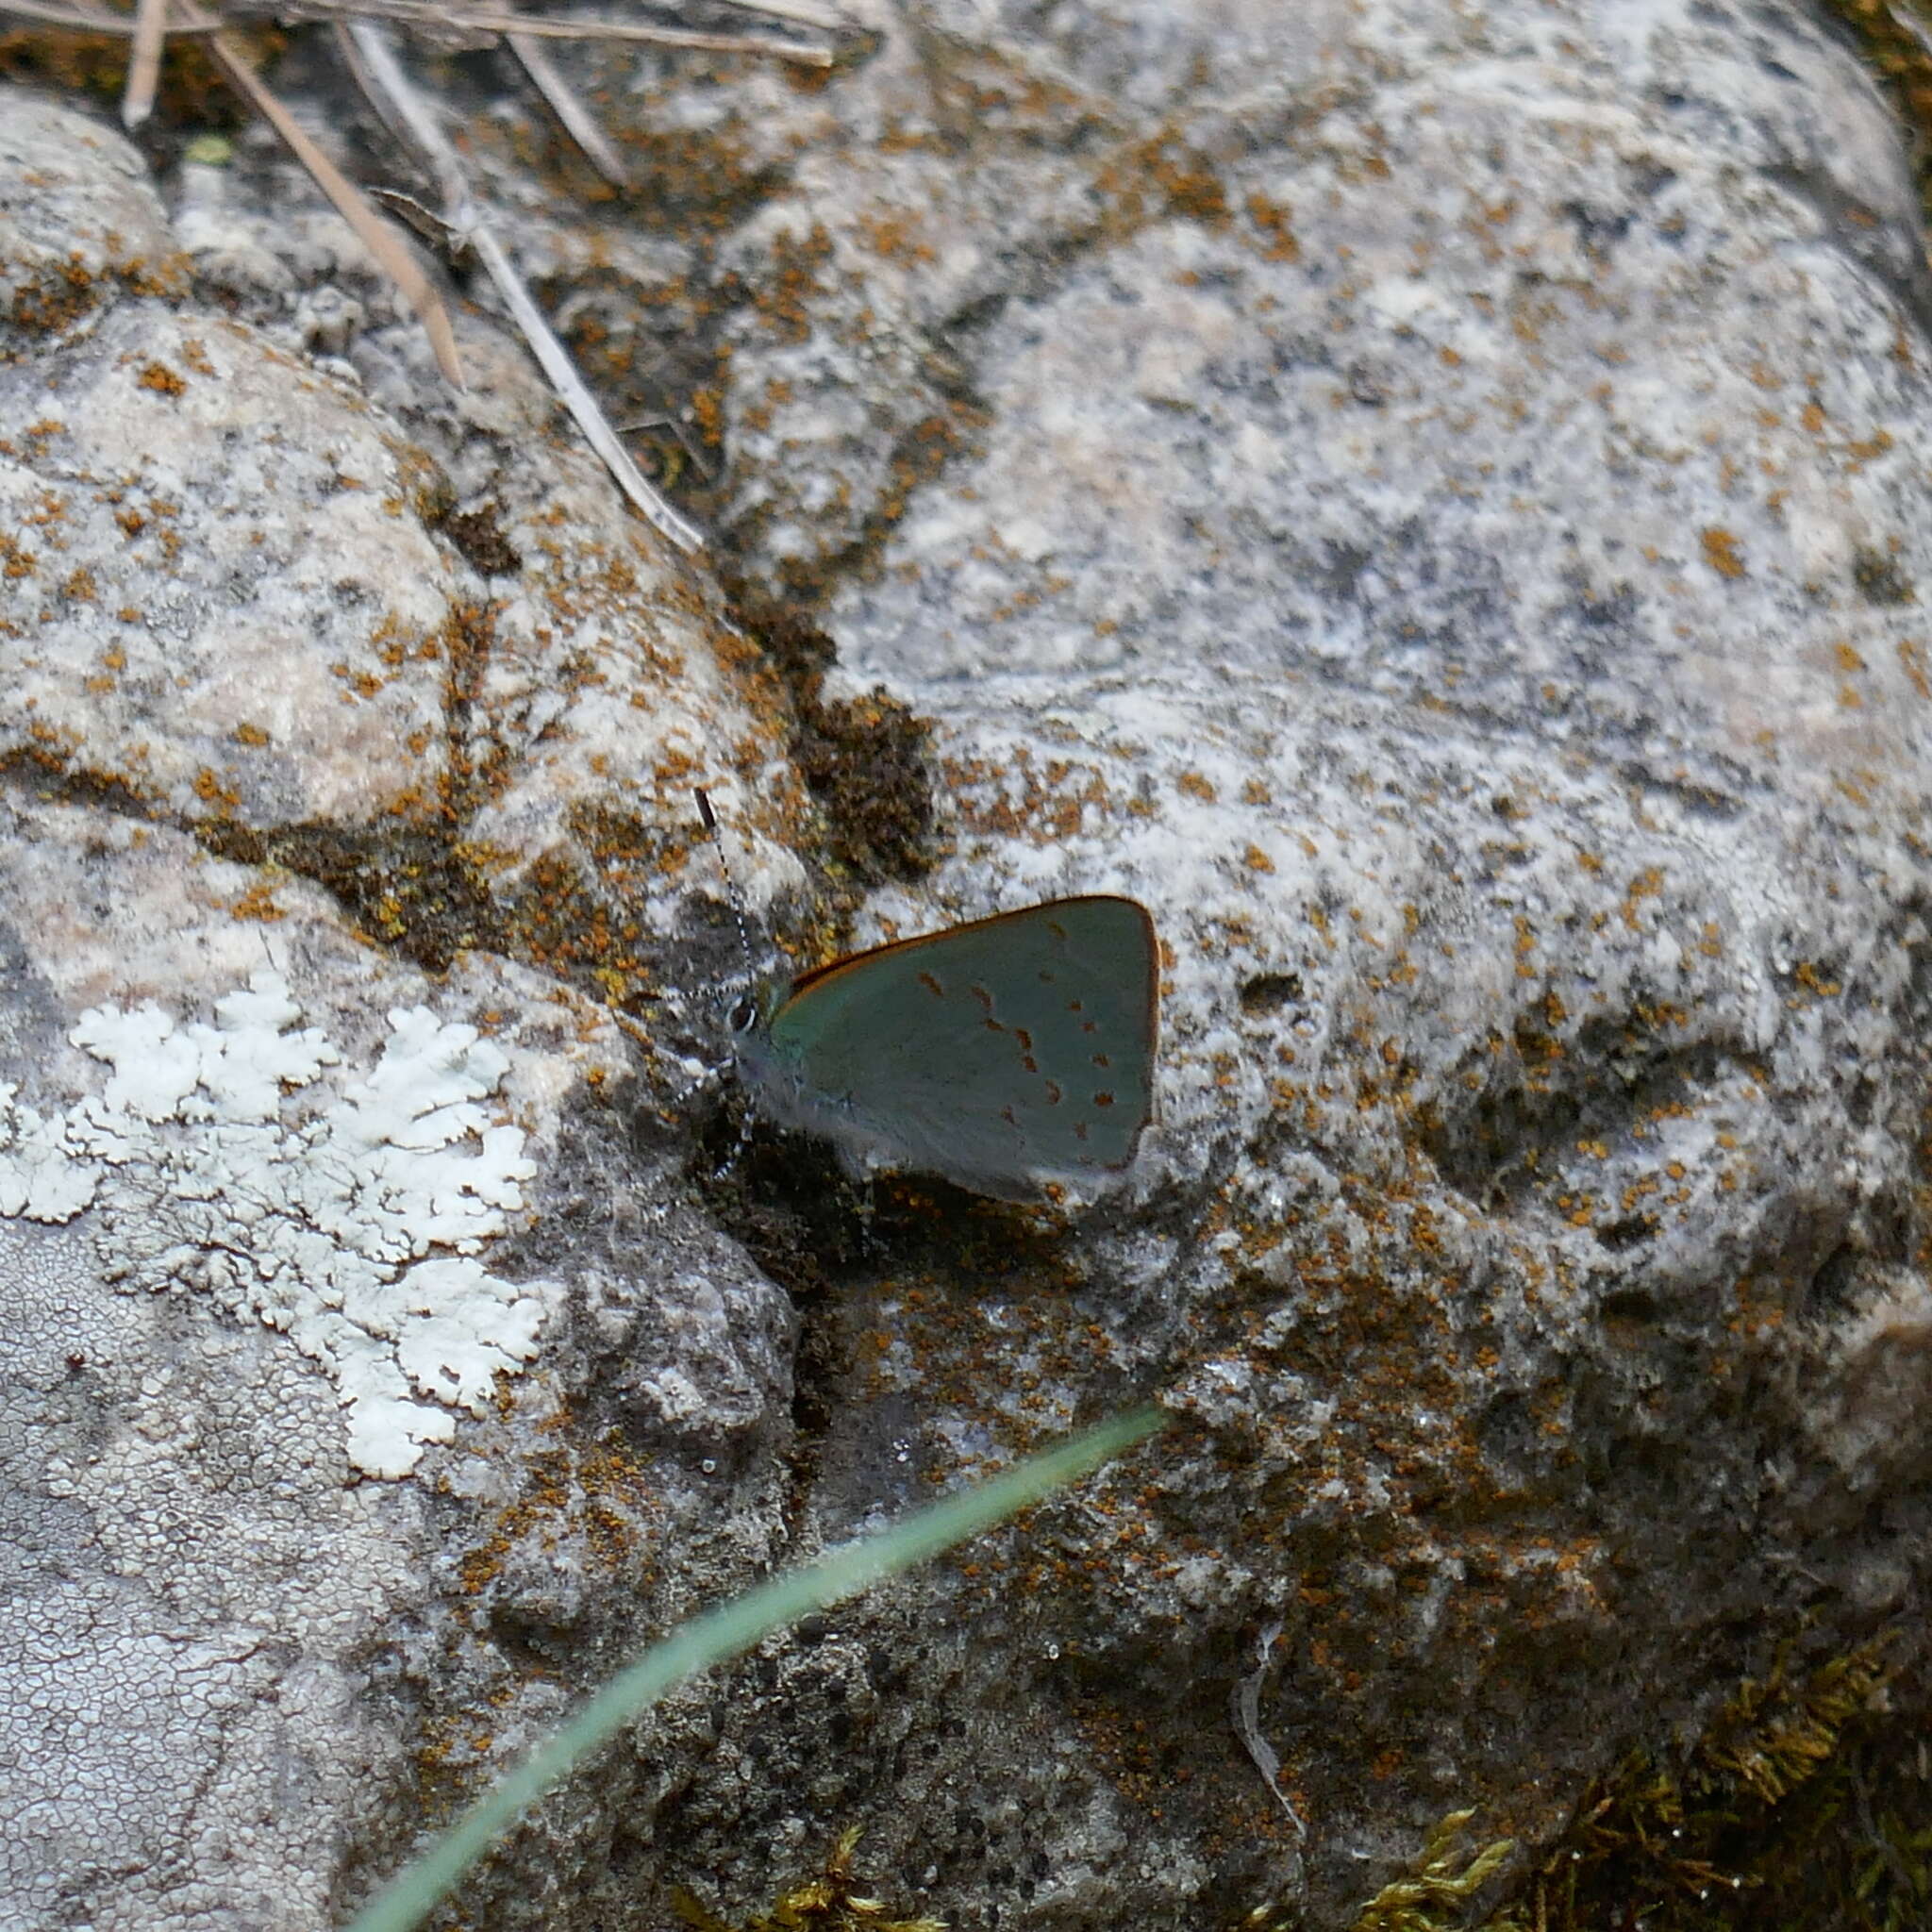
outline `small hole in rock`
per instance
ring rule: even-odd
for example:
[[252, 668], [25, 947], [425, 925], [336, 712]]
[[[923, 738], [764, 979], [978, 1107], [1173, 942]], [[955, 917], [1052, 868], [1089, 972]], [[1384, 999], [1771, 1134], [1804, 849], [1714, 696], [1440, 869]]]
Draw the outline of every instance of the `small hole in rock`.
[[1258, 975], [1244, 982], [1240, 991], [1239, 998], [1241, 1010], [1251, 1016], [1273, 1014], [1304, 1002], [1304, 987], [1299, 975], [1290, 973], [1272, 973]]

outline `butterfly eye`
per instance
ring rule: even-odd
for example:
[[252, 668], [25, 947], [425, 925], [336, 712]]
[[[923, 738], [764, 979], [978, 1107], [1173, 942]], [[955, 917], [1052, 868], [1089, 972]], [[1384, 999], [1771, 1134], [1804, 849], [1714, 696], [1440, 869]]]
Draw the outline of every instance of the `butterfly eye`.
[[741, 999], [731, 1008], [727, 1016], [727, 1023], [733, 1033], [743, 1033], [751, 1027], [757, 1017], [757, 1006], [749, 999]]

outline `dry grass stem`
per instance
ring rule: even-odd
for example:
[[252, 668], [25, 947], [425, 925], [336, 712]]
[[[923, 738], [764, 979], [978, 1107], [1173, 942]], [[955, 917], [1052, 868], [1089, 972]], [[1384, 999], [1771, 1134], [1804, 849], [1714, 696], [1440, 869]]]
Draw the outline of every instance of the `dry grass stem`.
[[634, 41], [680, 48], [760, 54], [822, 67], [832, 64], [832, 50], [821, 44], [784, 41], [759, 36], [720, 34], [610, 21], [574, 20], [527, 16], [509, 11], [457, 10], [445, 16], [449, 27], [488, 35], [520, 33], [553, 39]]
[[[219, 18], [202, 12], [186, 19], [177, 8], [167, 22], [166, 32], [207, 37], [243, 18], [273, 16], [286, 24], [367, 20], [388, 22], [446, 44], [474, 46], [511, 33], [548, 39], [632, 41], [708, 51], [760, 54], [824, 68], [832, 64], [832, 50], [824, 45], [755, 35], [717, 34], [628, 23], [533, 17], [504, 11], [429, 10], [405, 0], [329, 0], [327, 5], [296, 3], [275, 10], [239, 3]], [[0, 14], [76, 31], [129, 38], [140, 33], [140, 16], [52, 0], [0, 0]], [[839, 25], [812, 10], [770, 0], [756, 0], [756, 10], [836, 31]], [[753, 7], [755, 0], [729, 0], [729, 4]]]
[[460, 234], [474, 219], [469, 188], [454, 145], [445, 136], [430, 106], [404, 70], [386, 29], [374, 22], [358, 20], [338, 23], [337, 39], [355, 80], [379, 119], [434, 183], [443, 223]]
[[444, 205], [441, 212], [458, 245], [470, 249], [490, 276], [531, 352], [591, 446], [631, 503], [674, 546], [690, 553], [705, 548], [704, 534], [668, 503], [641, 474], [552, 330], [471, 195], [457, 151], [442, 131], [432, 108], [403, 69], [384, 27], [363, 20], [344, 28], [343, 39], [353, 54], [354, 73], [378, 112], [434, 179]]
[[[502, 35], [570, 136], [614, 186], [628, 182], [623, 160], [548, 59], [541, 40], [602, 38], [735, 52], [757, 52], [824, 67], [831, 63], [830, 48], [760, 37], [709, 34], [626, 24], [531, 18], [510, 11], [428, 10], [407, 0], [350, 0], [318, 8], [296, 2], [295, 11], [330, 19], [353, 77], [384, 122], [433, 178], [443, 204], [441, 215], [458, 244], [472, 250], [490, 276], [531, 352], [593, 449], [633, 505], [675, 548], [702, 551], [706, 539], [646, 480], [546, 322], [471, 193], [457, 151], [393, 54], [378, 20], [458, 34]], [[136, 14], [112, 14], [86, 0], [0, 0], [0, 11], [74, 30], [132, 36], [135, 42], [122, 115], [131, 128], [151, 112], [163, 42], [168, 31], [203, 35], [224, 76], [285, 142], [413, 309], [428, 336], [439, 368], [454, 388], [463, 388], [461, 364], [448, 310], [404, 238], [307, 134], [256, 72], [224, 20], [192, 0], [136, 0]], [[838, 25], [801, 0], [732, 0], [736, 4], [782, 18]]]
[[506, 35], [507, 44], [572, 142], [608, 183], [621, 190], [628, 186], [628, 174], [621, 158], [593, 117], [556, 68], [541, 40], [521, 31]]
[[836, 34], [845, 30], [848, 24], [836, 13], [805, 4], [803, 0], [723, 0], [724, 4]]
[[531, 350], [589, 441], [631, 502], [679, 550], [693, 553], [705, 548], [704, 533], [676, 511], [655, 489], [636, 467], [609, 421], [585, 385], [491, 231], [479, 225], [465, 236], [505, 301]]
[[144, 123], [152, 113], [168, 22], [168, 0], [137, 0], [133, 42], [122, 109], [123, 125], [131, 131]]
[[[416, 260], [406, 242], [303, 130], [275, 95], [263, 84], [230, 34], [216, 32], [208, 41], [209, 51], [225, 77], [282, 139], [402, 293], [423, 325], [442, 375], [458, 391], [465, 385], [452, 324], [441, 297]], [[190, 22], [202, 18], [190, 0], [180, 1]]]
[[[131, 37], [137, 30], [137, 20], [131, 15], [116, 15], [86, 6], [57, 5], [51, 0], [0, 0], [0, 13], [82, 33]], [[211, 21], [195, 28], [184, 28], [171, 22], [171, 30], [213, 33], [221, 24]]]

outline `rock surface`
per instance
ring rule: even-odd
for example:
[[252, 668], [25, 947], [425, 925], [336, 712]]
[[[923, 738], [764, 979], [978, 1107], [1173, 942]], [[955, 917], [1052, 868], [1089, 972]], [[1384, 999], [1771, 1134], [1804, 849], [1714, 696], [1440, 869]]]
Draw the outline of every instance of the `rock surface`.
[[[951, 1565], [820, 1621], [671, 1706], [545, 1807], [464, 1893], [475, 1923], [660, 1924], [676, 1884], [742, 1917], [858, 1824], [873, 1890], [967, 1927], [1341, 1925], [1453, 1807], [1532, 1848], [1629, 1747], [1688, 1726], [1794, 1630], [1823, 1651], [1924, 1616], [1932, 1299], [1924, 1285], [1931, 521], [1924, 242], [1895, 129], [1849, 53], [1778, 8], [1457, 9], [1415, 5], [880, 10], [881, 42], [823, 84], [681, 58], [579, 57], [666, 207], [658, 223], [533, 222], [525, 257], [584, 333], [722, 425], [728, 462], [707, 500], [763, 657], [705, 584], [625, 518], [508, 348], [472, 318], [473, 393], [451, 404], [341, 233], [256, 202], [267, 164], [167, 183], [206, 310], [115, 138], [15, 94], [7, 118], [121, 198], [111, 225], [42, 161], [8, 160], [5, 288], [47, 276], [46, 233], [71, 222], [86, 301], [12, 318], [25, 358], [0, 370], [8, 871], [6, 1436], [24, 1601], [7, 1763], [36, 1833], [5, 1888], [19, 1923], [314, 1924], [394, 1865], [423, 1818], [512, 1756], [632, 1644], [691, 1607], [1138, 1392], [1160, 1393], [1178, 1422], [1161, 1444]], [[915, 1185], [887, 1188], [870, 1238], [809, 1152], [766, 1137], [720, 1182], [731, 1127], [690, 1084], [732, 941], [689, 822], [691, 783], [715, 788], [751, 900], [793, 952], [893, 935], [1065, 891], [1130, 891], [1164, 936], [1163, 1119], [1130, 1188], [1070, 1224]], [[247, 1208], [225, 1243], [168, 1204], [197, 1126], [236, 1119], [220, 1083], [246, 987], [325, 1041], [242, 1125], [278, 1136], [277, 1187], [381, 1086], [386, 1042], [439, 1041], [464, 1088], [426, 1138], [468, 1183], [377, 1237], [313, 1193]], [[358, 1438], [352, 1384], [263, 1263], [306, 1216], [357, 1346], [416, 1424]], [[931, 726], [932, 865], [903, 862], [926, 810], [882, 683]], [[195, 1043], [169, 1092], [106, 1055], [153, 1001], [144, 1041]], [[1228, 1712], [1241, 1682], [1307, 1836], [1266, 1788]], [[478, 158], [507, 202], [534, 137], [506, 111]], [[411, 1269], [467, 1259], [464, 1296], [417, 1308]], [[817, 686], [801, 617], [825, 628], [843, 666]], [[303, 292], [332, 265], [337, 335]]]

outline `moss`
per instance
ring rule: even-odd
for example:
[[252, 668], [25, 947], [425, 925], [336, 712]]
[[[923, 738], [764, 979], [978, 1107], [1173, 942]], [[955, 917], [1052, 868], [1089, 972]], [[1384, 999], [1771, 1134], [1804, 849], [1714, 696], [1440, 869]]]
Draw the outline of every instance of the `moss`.
[[835, 878], [859, 888], [922, 876], [929, 868], [935, 823], [932, 773], [927, 756], [932, 725], [880, 688], [855, 699], [827, 699], [823, 687], [836, 654], [832, 641], [808, 620], [777, 605], [740, 608], [739, 621], [758, 639], [791, 696], [791, 753], [822, 814], [826, 867]]
[[1469, 1857], [1462, 1841], [1465, 1829], [1475, 1814], [1473, 1809], [1449, 1813], [1428, 1834], [1413, 1872], [1387, 1885], [1358, 1911], [1350, 1932], [1435, 1932], [1463, 1924], [1466, 1905], [1490, 1880], [1513, 1848], [1513, 1840], [1495, 1840]]
[[1929, 11], [1923, 0], [1826, 0], [1826, 9], [1847, 25], [1868, 68], [1887, 86], [1913, 137], [1913, 158], [1922, 206], [1932, 214], [1932, 41], [1924, 32]]
[[436, 827], [407, 824], [346, 829], [317, 821], [257, 831], [225, 820], [211, 820], [192, 828], [202, 846], [220, 857], [246, 865], [274, 865], [324, 885], [336, 895], [370, 940], [392, 948], [427, 972], [443, 972], [458, 951], [493, 941], [501, 924], [491, 899], [484, 873], [468, 852]]
[[[23, 23], [0, 33], [0, 78], [50, 89], [64, 89], [87, 94], [101, 105], [118, 108], [125, 90], [131, 41], [125, 35], [102, 35], [39, 23]], [[191, 129], [199, 134], [238, 128], [250, 119], [249, 109], [237, 99], [194, 36], [172, 35], [168, 40], [150, 132]], [[287, 36], [259, 23], [237, 23], [229, 30], [241, 37], [256, 65], [266, 64], [284, 44]]]
[[425, 516], [425, 521], [446, 537], [453, 546], [481, 575], [498, 577], [520, 575], [525, 561], [501, 527], [498, 506], [492, 499], [467, 512], [433, 506], [441, 511], [441, 516]]
[[1902, 1932], [1932, 1923], [1932, 1783], [1920, 1743], [1924, 1692], [1907, 1699], [1912, 1719], [1895, 1707], [1891, 1644], [1883, 1635], [1795, 1678], [1783, 1652], [1764, 1680], [1744, 1682], [1686, 1755], [1639, 1751], [1586, 1795], [1571, 1824], [1504, 1907], [1484, 1923], [1488, 1932], [1567, 1932], [1640, 1924], [1652, 1932]]
[[[1350, 1932], [1439, 1932], [1472, 1924], [1474, 1932], [1918, 1932], [1932, 1922], [1932, 1767], [1922, 1740], [1932, 1691], [1894, 1662], [1904, 1633], [1884, 1633], [1848, 1652], [1794, 1674], [1788, 1645], [1763, 1678], [1743, 1681], [1687, 1752], [1637, 1751], [1585, 1793], [1566, 1829], [1488, 1917], [1472, 1923], [1466, 1908], [1508, 1856], [1511, 1841], [1493, 1842], [1465, 1860], [1457, 1846], [1473, 1812], [1453, 1812], [1429, 1834], [1414, 1872], [1387, 1885], [1357, 1914]], [[1291, 1909], [1265, 1906], [1249, 1914], [1232, 1932], [1286, 1932], [1300, 1922]]]
[[1916, 602], [1915, 589], [1894, 557], [1867, 549], [1856, 552], [1853, 567], [1853, 580], [1861, 597], [1870, 605], [1898, 607]]
[[857, 1893], [851, 1867], [860, 1830], [858, 1826], [844, 1831], [820, 1874], [786, 1890], [768, 1912], [756, 1915], [736, 1926], [708, 1910], [687, 1890], [679, 1887], [672, 1901], [683, 1921], [702, 1932], [944, 1932], [944, 1923], [932, 1917], [895, 1917], [883, 1901]]

